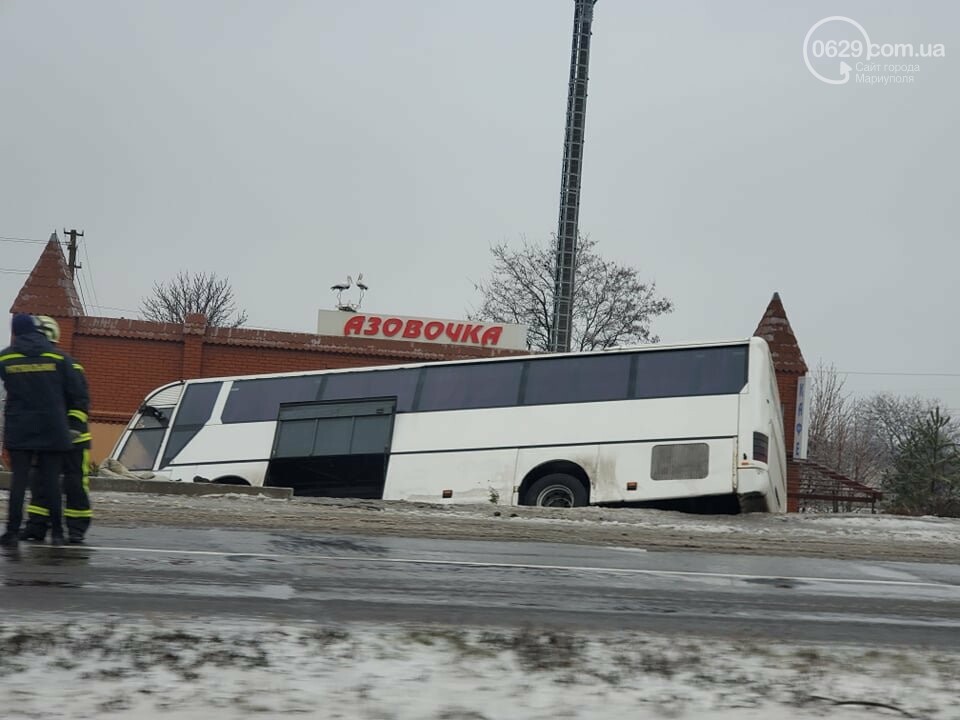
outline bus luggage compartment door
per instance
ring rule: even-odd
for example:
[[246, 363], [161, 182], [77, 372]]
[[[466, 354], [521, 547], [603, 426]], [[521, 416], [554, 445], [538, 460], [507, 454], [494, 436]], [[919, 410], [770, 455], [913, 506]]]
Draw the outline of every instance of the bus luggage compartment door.
[[296, 495], [382, 499], [390, 449], [396, 405], [396, 398], [382, 399], [281, 404], [265, 485], [279, 487], [291, 487]]

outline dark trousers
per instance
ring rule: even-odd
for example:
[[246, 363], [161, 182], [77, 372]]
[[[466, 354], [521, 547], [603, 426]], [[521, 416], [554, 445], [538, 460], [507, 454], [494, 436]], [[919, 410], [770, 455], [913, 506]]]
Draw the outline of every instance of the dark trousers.
[[46, 505], [47, 519], [53, 535], [62, 535], [60, 484], [59, 480], [65, 453], [52, 451], [15, 450], [9, 449], [12, 473], [8, 510], [7, 531], [18, 534], [23, 517], [23, 505], [27, 486], [30, 485], [38, 490], [44, 498], [48, 499]]
[[84, 448], [71, 451], [65, 457], [63, 465], [63, 489], [66, 496], [64, 515], [68, 532], [71, 537], [83, 537], [88, 529], [92, 519], [92, 513], [89, 495], [89, 483], [90, 451]]
[[[91, 523], [92, 513], [89, 496], [89, 449], [76, 448], [63, 455], [63, 491], [66, 496], [66, 502], [63, 512], [68, 532], [71, 537], [83, 538]], [[27, 524], [25, 528], [28, 535], [37, 539], [45, 538], [54, 510], [51, 506], [46, 487], [39, 482], [39, 476], [34, 474], [31, 484], [31, 499], [27, 509]]]

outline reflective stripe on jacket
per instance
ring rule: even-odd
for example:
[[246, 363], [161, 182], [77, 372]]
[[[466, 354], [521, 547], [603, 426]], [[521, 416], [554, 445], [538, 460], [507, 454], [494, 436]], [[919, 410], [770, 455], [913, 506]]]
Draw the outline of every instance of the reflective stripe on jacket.
[[18, 336], [10, 347], [0, 350], [0, 376], [7, 392], [4, 428], [4, 446], [10, 449], [66, 451], [71, 448], [67, 412], [69, 408], [85, 406], [86, 401], [80, 398], [75, 372], [68, 357], [56, 350], [42, 333], [38, 331]]

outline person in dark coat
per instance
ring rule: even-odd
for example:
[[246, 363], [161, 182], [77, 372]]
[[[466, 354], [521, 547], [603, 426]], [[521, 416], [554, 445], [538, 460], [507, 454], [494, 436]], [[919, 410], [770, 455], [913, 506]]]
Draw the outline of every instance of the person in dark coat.
[[37, 474], [37, 482], [50, 502], [51, 544], [63, 545], [62, 506], [59, 479], [65, 455], [72, 447], [67, 411], [78, 404], [71, 362], [64, 354], [58, 353], [29, 314], [16, 314], [11, 321], [12, 344], [0, 352], [0, 375], [7, 393], [5, 411], [4, 444], [10, 455], [12, 472], [6, 532], [0, 537], [0, 545], [17, 546], [20, 527], [23, 517], [23, 503], [32, 468]]
[[[62, 486], [66, 499], [64, 514], [68, 540], [72, 544], [82, 544], [92, 519], [92, 513], [89, 495], [89, 476], [91, 436], [88, 428], [89, 394], [83, 367], [76, 360], [65, 356], [74, 371], [73, 379], [76, 391], [74, 399], [76, 405], [68, 408], [67, 415], [73, 449], [64, 456]], [[27, 506], [27, 523], [20, 532], [20, 540], [44, 541], [50, 524], [50, 506], [38, 477], [34, 475], [31, 484], [30, 500]], [[55, 347], [59, 342], [60, 334], [59, 325], [53, 317], [37, 315], [34, 322]]]

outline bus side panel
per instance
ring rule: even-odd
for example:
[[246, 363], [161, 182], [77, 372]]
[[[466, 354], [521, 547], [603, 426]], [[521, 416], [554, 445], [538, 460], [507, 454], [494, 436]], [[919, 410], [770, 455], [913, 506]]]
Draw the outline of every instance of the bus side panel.
[[[405, 500], [436, 503], [485, 503], [509, 505], [512, 500], [513, 481], [517, 462], [517, 449], [501, 449], [484, 451], [468, 451], [452, 453], [391, 454], [384, 491], [384, 500]], [[451, 498], [443, 498], [443, 490], [452, 490]]]
[[177, 454], [172, 461], [175, 465], [201, 465], [228, 461], [232, 463], [241, 463], [253, 461], [269, 461], [277, 422], [256, 422], [254, 423], [218, 424], [208, 424], [201, 428]]
[[[591, 498], [592, 502], [634, 502], [639, 501], [727, 494], [734, 492], [733, 462], [736, 450], [735, 437], [708, 440], [634, 443], [600, 446], [596, 495]], [[699, 477], [678, 479], [653, 479], [654, 448], [662, 445], [696, 445], [695, 450], [706, 459], [704, 478], [701, 472], [694, 473]], [[637, 490], [627, 490], [627, 483], [637, 482]]]
[[442, 450], [569, 445], [595, 445], [603, 443], [732, 436], [737, 434], [738, 395], [708, 396], [632, 400], [597, 403], [564, 404], [399, 414], [395, 425], [392, 448], [393, 452], [416, 452]]

